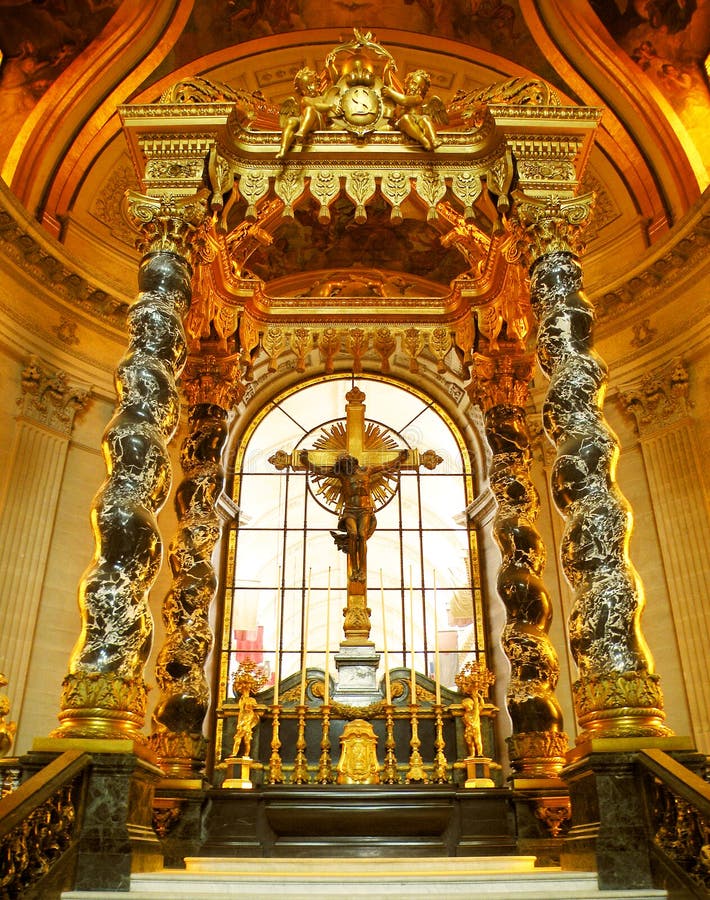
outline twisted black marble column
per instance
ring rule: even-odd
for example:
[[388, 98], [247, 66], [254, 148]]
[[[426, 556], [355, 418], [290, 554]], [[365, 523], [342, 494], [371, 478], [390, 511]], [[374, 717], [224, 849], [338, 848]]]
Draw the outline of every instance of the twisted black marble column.
[[548, 635], [553, 613], [551, 600], [542, 576], [546, 560], [545, 546], [535, 524], [539, 511], [539, 497], [530, 476], [531, 457], [530, 440], [525, 413], [521, 407], [498, 405], [485, 412], [486, 435], [493, 454], [490, 472], [491, 487], [498, 503], [494, 524], [494, 534], [501, 551], [502, 559], [497, 581], [498, 592], [506, 606], [507, 620], [502, 639], [503, 648], [511, 664], [511, 672], [507, 695], [507, 706], [512, 722], [512, 736], [507, 740], [512, 771], [522, 777], [557, 777], [562, 768], [567, 745], [561, 708], [555, 694], [559, 673], [558, 657]]
[[553, 613], [551, 600], [542, 577], [546, 559], [545, 547], [535, 524], [539, 511], [539, 496], [531, 478], [531, 441], [523, 405], [527, 400], [533, 361], [531, 355], [504, 345], [473, 355], [473, 378], [468, 394], [484, 409], [486, 436], [492, 451], [489, 479], [497, 504], [494, 533], [502, 558], [497, 581], [498, 592], [506, 608], [507, 618], [501, 643], [512, 668], [505, 701], [512, 721], [512, 734], [507, 740], [512, 771], [521, 778], [558, 778], [564, 762], [568, 739], [563, 729], [563, 716], [555, 691], [559, 676], [558, 657], [548, 635]]
[[206, 743], [201, 731], [209, 702], [209, 690], [204, 669], [212, 643], [212, 634], [208, 619], [210, 605], [217, 587], [217, 580], [211, 557], [220, 533], [220, 523], [216, 508], [216, 501], [223, 487], [225, 474], [220, 458], [228, 435], [228, 411], [215, 403], [199, 403], [189, 408], [189, 433], [182, 444], [181, 461], [184, 477], [176, 492], [175, 506], [178, 517], [178, 530], [171, 545], [169, 556], [173, 579], [171, 589], [164, 602], [162, 614], [166, 630], [165, 642], [157, 658], [156, 677], [161, 694], [153, 714], [150, 742], [165, 773], [174, 777], [195, 777], [204, 766]]
[[[663, 724], [662, 697], [658, 676], [653, 674], [651, 657], [641, 632], [640, 622], [644, 601], [643, 588], [627, 554], [633, 516], [615, 481], [615, 471], [619, 450], [617, 440], [604, 418], [602, 408], [607, 378], [606, 367], [593, 350], [593, 308], [583, 293], [581, 264], [571, 251], [541, 252], [531, 268], [531, 301], [538, 320], [538, 362], [550, 382], [543, 409], [543, 428], [558, 450], [551, 477], [554, 500], [567, 521], [561, 544], [562, 565], [576, 594], [569, 623], [571, 649], [579, 670], [579, 679], [574, 686], [575, 706], [582, 732], [577, 742], [593, 737], [664, 735], [670, 732]], [[556, 223], [547, 222], [548, 234]]]
[[63, 686], [58, 737], [127, 738], [142, 742], [141, 730], [145, 720], [146, 696], [143, 669], [151, 648], [153, 624], [147, 595], [161, 565], [162, 545], [155, 517], [168, 495], [172, 474], [166, 445], [176, 429], [179, 416], [179, 398], [175, 381], [186, 360], [186, 344], [182, 320], [190, 301], [190, 268], [186, 259], [172, 252], [154, 252], [144, 258], [139, 269], [139, 295], [128, 314], [129, 348], [116, 370], [118, 407], [104, 434], [102, 446], [108, 474], [92, 505], [91, 519], [95, 541], [94, 559], [80, 583], [79, 594], [82, 628]]

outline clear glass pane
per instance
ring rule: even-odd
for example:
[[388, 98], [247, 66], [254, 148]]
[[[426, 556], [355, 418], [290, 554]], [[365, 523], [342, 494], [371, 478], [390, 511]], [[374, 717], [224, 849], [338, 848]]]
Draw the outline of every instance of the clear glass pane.
[[[247, 654], [274, 673], [277, 612], [283, 611], [281, 679], [300, 671], [303, 610], [308, 605], [307, 664], [324, 668], [326, 650], [333, 654], [343, 637], [343, 611], [347, 596], [347, 557], [336, 548], [331, 532], [337, 529], [338, 516], [317, 502], [307, 487], [307, 473], [300, 471], [278, 472], [267, 460], [278, 448], [291, 453], [295, 448], [312, 446], [313, 431], [344, 417], [349, 378], [315, 383], [287, 397], [269, 411], [254, 430], [244, 454], [239, 504], [243, 512], [236, 548], [229, 655], [230, 678]], [[460, 663], [476, 651], [475, 617], [471, 601], [468, 531], [460, 516], [466, 505], [462, 464], [458, 445], [446, 422], [418, 396], [390, 383], [360, 379], [357, 384], [366, 394], [366, 417], [396, 432], [404, 430], [399, 445], [434, 450], [445, 459], [436, 470], [402, 471], [396, 497], [377, 513], [377, 528], [368, 544], [368, 604], [372, 609], [372, 639], [381, 653], [386, 642], [390, 668], [411, 666], [412, 620], [416, 669], [435, 675], [437, 642], [442, 683], [451, 686]], [[434, 625], [434, 578], [438, 629]], [[428, 653], [425, 661], [425, 627]], [[279, 581], [286, 589], [277, 591]]]

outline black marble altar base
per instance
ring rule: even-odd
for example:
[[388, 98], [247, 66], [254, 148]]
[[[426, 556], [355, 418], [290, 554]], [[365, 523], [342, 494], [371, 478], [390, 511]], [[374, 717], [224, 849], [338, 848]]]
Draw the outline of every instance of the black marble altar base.
[[[653, 864], [647, 830], [643, 793], [636, 752], [587, 752], [563, 769], [562, 776], [569, 788], [572, 812], [572, 825], [564, 840], [560, 859], [562, 868], [568, 870], [597, 870], [600, 890], [648, 888], [653, 886]], [[676, 751], [673, 742], [680, 744], [683, 738], [661, 739], [654, 742], [690, 769], [697, 768], [699, 753]], [[636, 739], [640, 747], [652, 744], [650, 739]], [[604, 745], [614, 744], [610, 738]]]
[[154, 788], [162, 774], [161, 770], [142, 754], [134, 752], [135, 745], [130, 741], [40, 739], [35, 742], [34, 749], [22, 759], [23, 770], [30, 776], [63, 750], [78, 746], [91, 754], [92, 759], [86, 791], [82, 801], [82, 826], [75, 852], [75, 873], [73, 885], [76, 890], [129, 891], [131, 872], [146, 872], [161, 869], [163, 862], [161, 846], [152, 825]]
[[253, 791], [215, 789], [208, 792], [201, 855], [217, 857], [288, 857], [311, 856], [321, 857], [467, 856], [511, 855], [516, 853], [515, 823], [510, 790], [497, 788], [462, 791], [446, 785], [391, 786], [286, 786], [266, 786]]

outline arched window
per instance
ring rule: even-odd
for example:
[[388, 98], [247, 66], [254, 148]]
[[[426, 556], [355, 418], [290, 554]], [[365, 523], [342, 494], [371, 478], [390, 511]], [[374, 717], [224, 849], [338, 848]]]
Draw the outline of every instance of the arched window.
[[[336, 422], [344, 420], [346, 396], [352, 385], [350, 377], [332, 376], [289, 389], [265, 405], [246, 429], [235, 454], [232, 495], [240, 513], [230, 531], [224, 591], [224, 620], [220, 666], [220, 702], [232, 699], [231, 682], [241, 660], [250, 657], [273, 676], [277, 652], [281, 679], [301, 670], [305, 646], [308, 667], [324, 668], [326, 651], [336, 653], [343, 636], [343, 610], [347, 595], [346, 556], [336, 548], [331, 532], [337, 529], [339, 519], [325, 504], [305, 471], [277, 470], [268, 460], [277, 450], [311, 449], [318, 438]], [[365, 392], [366, 423], [375, 423], [403, 448], [433, 449], [443, 460], [435, 469], [402, 470], [397, 490], [377, 513], [377, 528], [368, 543], [367, 581], [372, 627], [370, 638], [378, 650], [383, 651], [383, 619], [386, 627], [389, 668], [411, 667], [411, 624], [413, 611], [416, 670], [434, 676], [437, 645], [441, 683], [450, 688], [461, 665], [484, 654], [484, 632], [476, 536], [464, 513], [475, 493], [470, 458], [459, 430], [439, 407], [419, 390], [384, 379], [360, 376], [356, 385]], [[281, 618], [280, 647], [276, 647], [277, 619]], [[384, 658], [380, 660], [379, 678], [384, 674]], [[331, 656], [330, 673], [336, 674]]]

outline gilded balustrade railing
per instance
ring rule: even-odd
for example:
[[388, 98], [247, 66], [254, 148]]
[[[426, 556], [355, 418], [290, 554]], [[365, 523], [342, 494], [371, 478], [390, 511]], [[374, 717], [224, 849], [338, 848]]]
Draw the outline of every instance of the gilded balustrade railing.
[[669, 892], [669, 897], [710, 898], [710, 785], [701, 777], [661, 750], [649, 749], [640, 752], [638, 757], [643, 777], [651, 849], [657, 879]]
[[0, 895], [2, 899], [40, 897], [44, 900], [56, 900], [64, 889], [71, 888], [71, 866], [58, 872], [68, 852], [77, 841], [81, 828], [86, 780], [92, 760], [89, 755], [77, 749], [65, 752], [0, 800]]

